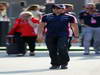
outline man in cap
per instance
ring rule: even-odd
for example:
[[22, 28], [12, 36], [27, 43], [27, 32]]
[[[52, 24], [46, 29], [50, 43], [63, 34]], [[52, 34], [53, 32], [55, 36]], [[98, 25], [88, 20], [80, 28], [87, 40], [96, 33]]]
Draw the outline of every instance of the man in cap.
[[43, 31], [44, 27], [46, 28], [46, 44], [49, 51], [49, 54], [51, 59], [51, 63], [52, 67], [51, 65], [50, 69], [59, 69], [59, 68], [63, 69], [67, 69], [67, 66], [70, 59], [68, 53], [67, 49], [68, 45], [68, 34], [69, 34], [67, 29], [68, 27], [68, 25], [70, 22], [74, 31], [74, 35], [77, 39], [78, 35], [78, 29], [77, 25], [72, 24], [74, 23], [73, 21], [73, 17], [69, 15], [67, 15], [63, 12], [65, 12], [65, 6], [61, 4], [56, 4], [52, 6], [52, 11], [54, 12], [43, 16], [42, 18], [41, 27]]

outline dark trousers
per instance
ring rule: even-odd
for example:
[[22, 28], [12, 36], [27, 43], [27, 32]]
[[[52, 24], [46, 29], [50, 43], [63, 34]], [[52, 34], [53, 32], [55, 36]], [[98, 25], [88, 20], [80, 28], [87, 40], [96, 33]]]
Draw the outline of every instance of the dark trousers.
[[28, 44], [30, 52], [34, 52], [35, 50], [35, 45], [37, 36], [32, 36], [28, 37], [22, 37], [24, 46], [26, 44]]
[[66, 36], [59, 36], [61, 37], [55, 36], [49, 36], [51, 37], [46, 37], [46, 44], [49, 51], [49, 54], [51, 59], [51, 63], [53, 66], [58, 65], [56, 66], [60, 65], [64, 65], [62, 64], [66, 65], [67, 65], [67, 64], [69, 60], [68, 49], [67, 51], [68, 45], [68, 41]]
[[69, 37], [68, 46], [68, 50], [70, 50], [71, 44], [72, 37]]
[[23, 39], [21, 37], [21, 33], [19, 32], [15, 32], [14, 36], [16, 40], [17, 47], [20, 53], [26, 54], [25, 53], [27, 52], [25, 51], [26, 47], [24, 43], [23, 45]]

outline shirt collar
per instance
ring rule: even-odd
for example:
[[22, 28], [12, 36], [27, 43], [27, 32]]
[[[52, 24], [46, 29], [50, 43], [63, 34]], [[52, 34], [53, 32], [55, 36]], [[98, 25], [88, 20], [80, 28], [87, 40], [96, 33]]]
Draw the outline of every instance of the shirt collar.
[[64, 15], [66, 13], [60, 13], [62, 14], [56, 15], [54, 12], [53, 15], [60, 16], [60, 15]]

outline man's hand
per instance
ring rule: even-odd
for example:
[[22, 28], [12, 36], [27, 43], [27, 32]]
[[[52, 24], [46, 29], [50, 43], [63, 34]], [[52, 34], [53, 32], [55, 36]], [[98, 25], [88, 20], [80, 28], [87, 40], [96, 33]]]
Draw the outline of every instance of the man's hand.
[[80, 42], [79, 38], [74, 38], [74, 40], [73, 38], [71, 42], [73, 43], [77, 43]]

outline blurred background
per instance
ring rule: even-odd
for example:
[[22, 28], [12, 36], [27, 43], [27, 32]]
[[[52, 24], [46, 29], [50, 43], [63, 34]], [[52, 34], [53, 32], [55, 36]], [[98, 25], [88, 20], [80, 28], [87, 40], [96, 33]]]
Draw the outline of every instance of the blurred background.
[[50, 12], [50, 8], [53, 3], [62, 4], [70, 3], [74, 5], [75, 7], [75, 12], [77, 13], [81, 10], [83, 5], [86, 3], [91, 2], [96, 3], [100, 2], [100, 0], [0, 0], [0, 2], [4, 2], [9, 4], [8, 10], [7, 13], [8, 11], [8, 15], [12, 21], [14, 19], [19, 15], [20, 12], [24, 10], [24, 8], [28, 7], [30, 5], [34, 4], [38, 4], [42, 7], [46, 7], [45, 12], [45, 13], [49, 13]]
[[81, 10], [82, 10], [84, 4], [92, 2], [93, 3], [97, 3], [98, 8], [100, 9], [100, 0], [0, 0], [0, 4], [2, 4], [2, 2], [5, 6], [4, 10], [5, 8], [6, 11], [5, 12], [7, 16], [6, 19], [8, 16], [8, 19], [4, 21], [5, 20], [0, 20], [0, 35], [1, 33], [0, 38], [0, 46], [4, 46], [5, 44], [5, 37], [7, 34], [7, 33], [12, 26], [14, 24], [12, 24], [14, 20], [18, 17], [19, 13], [21, 12], [26, 8], [31, 5], [36, 4], [40, 5], [41, 11], [42, 12], [45, 14], [52, 12], [51, 11], [51, 9], [50, 9], [52, 5], [52, 4], [56, 3], [57, 4], [64, 4], [69, 3], [74, 5], [74, 12], [78, 15], [80, 11]]

